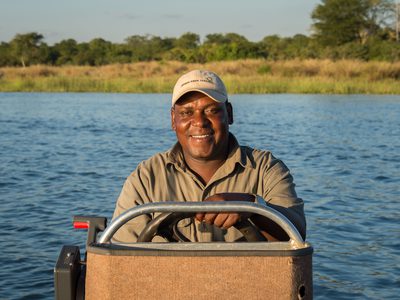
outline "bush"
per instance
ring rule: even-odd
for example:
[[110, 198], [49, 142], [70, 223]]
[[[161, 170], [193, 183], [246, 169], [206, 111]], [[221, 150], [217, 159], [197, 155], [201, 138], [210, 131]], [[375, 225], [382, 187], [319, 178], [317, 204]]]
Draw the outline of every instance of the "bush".
[[257, 73], [261, 75], [268, 74], [270, 74], [272, 70], [271, 66], [269, 65], [264, 65], [260, 66], [257, 70]]

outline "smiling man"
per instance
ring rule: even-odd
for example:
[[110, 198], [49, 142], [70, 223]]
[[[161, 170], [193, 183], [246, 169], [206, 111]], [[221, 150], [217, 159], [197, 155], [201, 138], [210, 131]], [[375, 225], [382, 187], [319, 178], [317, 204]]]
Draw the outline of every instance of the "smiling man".
[[[169, 151], [157, 154], [140, 164], [137, 168], [126, 180], [116, 205], [114, 218], [133, 206], [156, 201], [237, 201], [262, 202], [285, 215], [297, 228], [302, 236], [305, 237], [306, 227], [302, 201], [296, 194], [292, 177], [287, 167], [269, 152], [239, 145], [234, 135], [229, 132], [229, 127], [233, 122], [233, 109], [228, 97], [224, 82], [214, 73], [209, 71], [195, 70], [181, 76], [175, 85], [172, 97], [171, 118], [171, 125], [176, 134], [178, 142]], [[190, 241], [236, 241], [244, 238], [236, 228], [242, 218], [249, 218], [251, 226], [258, 230], [269, 240], [287, 240], [286, 234], [273, 223], [256, 216], [241, 215], [237, 213], [197, 213], [194, 219], [185, 219], [178, 224], [179, 230]], [[144, 215], [132, 220], [121, 228], [114, 236], [114, 242], [131, 242], [136, 241], [142, 230], [153, 217]]]

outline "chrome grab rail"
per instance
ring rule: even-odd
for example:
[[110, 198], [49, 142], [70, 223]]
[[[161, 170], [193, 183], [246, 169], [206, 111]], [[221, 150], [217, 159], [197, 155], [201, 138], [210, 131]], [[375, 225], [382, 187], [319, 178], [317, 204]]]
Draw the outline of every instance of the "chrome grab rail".
[[187, 212], [191, 213], [200, 212], [245, 212], [257, 214], [265, 217], [273, 221], [283, 229], [290, 238], [289, 242], [295, 247], [298, 248], [304, 247], [305, 243], [297, 229], [285, 216], [273, 208], [256, 203], [253, 203], [241, 201], [231, 201], [227, 202], [157, 202], [144, 204], [131, 208], [113, 220], [109, 226], [105, 230], [98, 241], [99, 244], [108, 243], [117, 230], [130, 220], [140, 215], [158, 212]]

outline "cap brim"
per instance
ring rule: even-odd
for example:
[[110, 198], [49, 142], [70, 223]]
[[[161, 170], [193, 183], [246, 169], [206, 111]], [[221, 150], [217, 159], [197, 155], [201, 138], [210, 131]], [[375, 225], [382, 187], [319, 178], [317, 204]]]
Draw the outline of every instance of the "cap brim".
[[172, 106], [173, 105], [184, 95], [189, 92], [193, 92], [196, 91], [204, 94], [212, 99], [217, 102], [223, 103], [227, 101], [227, 96], [212, 89], [193, 89], [195, 88], [186, 90], [179, 94], [174, 97]]

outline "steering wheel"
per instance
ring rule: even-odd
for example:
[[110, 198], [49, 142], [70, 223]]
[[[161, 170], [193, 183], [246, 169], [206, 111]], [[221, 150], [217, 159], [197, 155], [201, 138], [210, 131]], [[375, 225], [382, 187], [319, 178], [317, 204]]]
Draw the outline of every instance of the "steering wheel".
[[[174, 212], [170, 213], [169, 212], [161, 214], [148, 223], [142, 231], [137, 240], [137, 242], [151, 242], [155, 236], [160, 236], [164, 238], [169, 242], [191, 242], [187, 237], [182, 234], [177, 225], [181, 220], [194, 217], [196, 213], [190, 212]], [[267, 241], [267, 240], [255, 226], [247, 219], [238, 222], [233, 226], [240, 231], [247, 242]]]
[[[208, 203], [202, 202], [175, 202], [171, 201], [169, 202], [147, 203], [131, 208], [116, 218], [104, 231], [97, 241], [98, 244], [110, 243], [113, 236], [122, 226], [135, 217], [146, 214], [159, 213], [189, 213], [189, 216], [194, 216], [194, 213], [201, 212], [244, 212], [262, 216], [274, 222], [289, 236], [289, 240], [287, 243], [292, 247], [305, 247], [306, 243], [294, 225], [282, 214], [273, 208], [257, 203], [252, 203], [241, 201], [212, 202]], [[241, 227], [237, 224], [234, 224], [236, 228]], [[245, 233], [246, 237], [247, 239], [247, 233]]]

